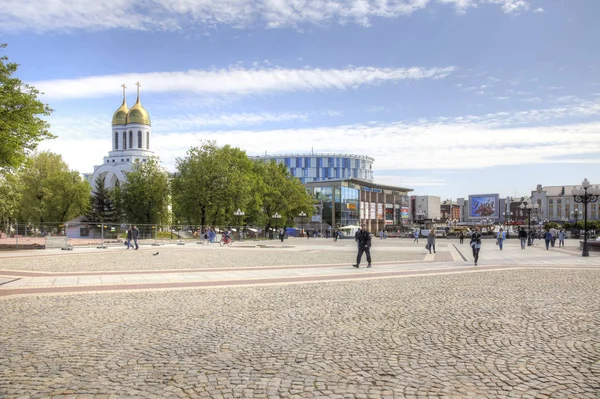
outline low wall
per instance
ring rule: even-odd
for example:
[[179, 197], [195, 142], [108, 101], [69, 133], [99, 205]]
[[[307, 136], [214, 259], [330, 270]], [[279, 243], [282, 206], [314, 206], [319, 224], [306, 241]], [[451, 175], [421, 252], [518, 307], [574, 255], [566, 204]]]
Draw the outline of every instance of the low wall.
[[[588, 249], [589, 251], [600, 252], [600, 241], [589, 241], [589, 239], [587, 243]], [[579, 247], [582, 251], [583, 249], [583, 247], [584, 241], [582, 240], [579, 241], [580, 245]]]

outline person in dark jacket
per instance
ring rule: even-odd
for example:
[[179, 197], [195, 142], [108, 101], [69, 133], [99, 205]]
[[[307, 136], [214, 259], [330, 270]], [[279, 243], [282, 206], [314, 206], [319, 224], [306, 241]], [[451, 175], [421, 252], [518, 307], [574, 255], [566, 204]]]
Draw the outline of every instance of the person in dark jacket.
[[139, 232], [138, 228], [134, 224], [132, 231], [132, 237], [134, 242], [135, 248], [135, 250], [138, 250], [139, 248], [138, 242]]
[[365, 252], [368, 264], [367, 268], [371, 268], [371, 258], [370, 254], [371, 240], [371, 236], [369, 232], [366, 228], [366, 224], [362, 224], [361, 229], [357, 232], [358, 242], [358, 251], [356, 264], [353, 265], [353, 267], [358, 268], [360, 264], [363, 253]]
[[481, 241], [482, 235], [479, 230], [479, 227], [475, 227], [475, 231], [473, 232], [471, 236], [470, 245], [472, 248], [474, 259], [474, 265], [477, 266], [481, 245]]
[[525, 249], [526, 245], [527, 237], [527, 233], [524, 228], [525, 227], [521, 227], [521, 229], [519, 232], [519, 236], [522, 250]]
[[544, 238], [547, 251], [548, 250], [553, 237], [552, 238], [552, 233], [548, 230], [545, 231]]
[[436, 241], [435, 233], [434, 229], [431, 229], [427, 237], [427, 246], [430, 254], [432, 253], [432, 249], [433, 249], [433, 253], [435, 253], [435, 239]]
[[459, 234], [460, 242], [460, 244], [463, 244], [464, 238], [464, 232], [461, 230]]
[[131, 245], [132, 233], [132, 229], [133, 228], [129, 227], [126, 233], [126, 241], [127, 251], [130, 247], [134, 247]]

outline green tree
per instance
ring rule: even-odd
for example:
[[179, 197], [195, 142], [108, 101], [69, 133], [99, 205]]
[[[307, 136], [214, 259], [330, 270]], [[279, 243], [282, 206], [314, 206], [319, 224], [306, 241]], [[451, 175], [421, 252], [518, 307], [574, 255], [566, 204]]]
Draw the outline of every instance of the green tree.
[[117, 214], [110, 191], [105, 185], [105, 176], [99, 176], [95, 182], [95, 187], [90, 199], [91, 204], [90, 211], [85, 217], [90, 221], [105, 223], [118, 222]]
[[173, 186], [173, 210], [177, 219], [186, 221], [190, 224], [209, 225], [231, 225], [237, 222], [233, 214], [239, 208], [248, 213], [253, 185], [254, 177], [252, 173], [253, 163], [242, 150], [228, 146], [218, 147], [214, 141], [209, 141], [198, 147], [189, 148], [186, 158], [177, 158], [176, 172], [172, 182]]
[[17, 219], [19, 209], [21, 201], [21, 191], [20, 182], [17, 175], [8, 171], [4, 173], [0, 172], [0, 231], [8, 232], [9, 224]]
[[133, 167], [133, 170], [127, 174], [127, 181], [123, 183], [119, 191], [120, 203], [127, 222], [138, 224], [157, 224], [169, 222], [170, 183], [167, 172], [161, 167], [157, 158], [153, 157], [144, 162], [136, 162]]
[[34, 155], [27, 163], [25, 167], [20, 171], [19, 176], [22, 186], [22, 199], [19, 218], [23, 221], [43, 224], [45, 222], [64, 222], [88, 212], [90, 187], [88, 182], [83, 180], [79, 172], [70, 170], [60, 155], [49, 152], [42, 152]]
[[[254, 169], [258, 179], [255, 190], [260, 197], [261, 210], [260, 214], [255, 215], [255, 219], [267, 228], [274, 226], [281, 227], [290, 226], [294, 217], [303, 211], [308, 215], [312, 215], [314, 208], [314, 201], [299, 180], [291, 176], [285, 165], [272, 161], [267, 163], [261, 162], [256, 162]], [[280, 220], [275, 220], [271, 217], [276, 213], [282, 216]]]
[[[55, 138], [48, 130], [49, 124], [40, 116], [48, 116], [52, 111], [49, 107], [38, 100], [39, 91], [33, 87], [12, 76], [17, 70], [19, 64], [6, 62], [9, 58], [3, 55], [0, 60], [0, 170], [19, 167], [43, 139]], [[6, 44], [0, 44], [0, 49], [5, 48]]]

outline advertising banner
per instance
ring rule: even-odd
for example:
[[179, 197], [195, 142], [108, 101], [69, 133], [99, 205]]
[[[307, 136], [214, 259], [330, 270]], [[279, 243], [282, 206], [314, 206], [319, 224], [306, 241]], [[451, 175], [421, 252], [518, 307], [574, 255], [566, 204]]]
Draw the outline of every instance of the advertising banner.
[[377, 206], [377, 219], [381, 220], [382, 218], [383, 220], [383, 205], [382, 203], [378, 203]]
[[499, 217], [499, 194], [482, 194], [480, 195], [469, 195], [469, 217], [474, 219], [495, 218]]
[[370, 206], [370, 219], [376, 219], [376, 205], [375, 203], [371, 203]]
[[409, 208], [407, 207], [402, 207], [401, 210], [401, 219], [409, 219]]

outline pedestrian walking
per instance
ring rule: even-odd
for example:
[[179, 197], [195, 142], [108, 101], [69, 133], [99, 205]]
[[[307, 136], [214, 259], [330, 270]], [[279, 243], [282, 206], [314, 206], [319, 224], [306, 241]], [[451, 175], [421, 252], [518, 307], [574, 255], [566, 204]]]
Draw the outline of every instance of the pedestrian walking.
[[280, 229], [279, 232], [279, 238], [282, 243], [283, 243], [285, 234], [285, 231], [282, 229]]
[[357, 257], [356, 264], [353, 264], [353, 267], [358, 268], [360, 264], [363, 253], [365, 252], [368, 264], [367, 268], [371, 268], [371, 257], [370, 253], [371, 241], [371, 236], [369, 232], [366, 228], [366, 224], [362, 224], [361, 229], [357, 232], [357, 236], [358, 246], [358, 252]]
[[464, 240], [464, 232], [461, 230], [459, 234], [460, 245], [461, 244], [463, 244]]
[[475, 231], [473, 232], [471, 236], [470, 245], [472, 248], [473, 255], [474, 259], [474, 265], [477, 266], [478, 262], [480, 249], [481, 247], [481, 239], [482, 235], [479, 230], [479, 227], [475, 227]]
[[138, 242], [139, 232], [138, 228], [134, 224], [132, 231], [132, 237], [134, 242], [135, 248], [134, 250], [138, 250], [139, 248]]
[[549, 247], [552, 240], [552, 233], [548, 230], [547, 230], [544, 235], [545, 245], [546, 245], [546, 249], [549, 250]]
[[418, 230], [415, 230], [413, 234], [414, 238], [413, 243], [415, 242], [418, 243], [419, 235], [419, 234]]
[[501, 227], [499, 231], [497, 234], [496, 244], [498, 245], [500, 250], [503, 250], [503, 245], [505, 238], [506, 238], [505, 233]]
[[431, 229], [427, 237], [427, 250], [428, 248], [430, 255], [433, 248], [433, 253], [436, 253], [435, 248], [435, 239], [436, 241], [435, 233], [434, 229]]
[[555, 242], [557, 238], [558, 234], [558, 232], [555, 228], [551, 228], [550, 231], [550, 232], [552, 236], [551, 242], [551, 246], [553, 247], [555, 246]]
[[522, 250], [524, 250], [526, 245], [527, 237], [527, 233], [524, 228], [525, 227], [521, 227], [520, 232], [519, 230], [519, 235], [521, 247]]
[[131, 245], [132, 235], [132, 229], [130, 226], [127, 230], [126, 235], [126, 241], [127, 251], [130, 247], [134, 247]]
[[558, 234], [559, 246], [560, 247], [564, 247], [564, 242], [566, 235], [565, 231], [562, 229], [561, 229]]

